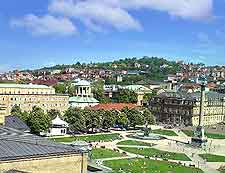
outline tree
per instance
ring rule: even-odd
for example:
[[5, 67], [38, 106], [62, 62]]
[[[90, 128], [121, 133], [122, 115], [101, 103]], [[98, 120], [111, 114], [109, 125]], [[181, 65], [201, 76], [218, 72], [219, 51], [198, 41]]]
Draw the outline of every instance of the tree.
[[91, 129], [92, 133], [94, 132], [94, 128], [100, 128], [101, 120], [100, 113], [97, 111], [86, 110], [85, 113], [86, 122], [86, 126], [88, 130]]
[[53, 120], [54, 119], [58, 116], [59, 117], [61, 117], [61, 115], [60, 111], [55, 109], [52, 109], [47, 112], [47, 113], [49, 117]]
[[123, 89], [119, 90], [119, 91], [116, 97], [117, 102], [122, 103], [137, 103], [137, 94], [133, 91], [126, 89]]
[[58, 84], [54, 86], [55, 90], [56, 93], [65, 94], [66, 93], [66, 89], [64, 84]]
[[147, 93], [145, 94], [143, 99], [144, 99], [145, 102], [149, 102], [151, 98], [157, 95], [157, 92], [154, 90], [153, 89], [151, 93]]
[[39, 134], [41, 133], [39, 132], [44, 132], [48, 130], [51, 124], [51, 118], [47, 115], [49, 114], [44, 113], [44, 111], [40, 108], [35, 106], [30, 113], [29, 116], [27, 123], [30, 128], [32, 133]]
[[16, 116], [20, 118], [22, 115], [22, 111], [20, 107], [16, 105], [14, 105], [11, 110], [11, 115]]
[[107, 98], [106, 97], [104, 94], [104, 82], [103, 80], [99, 80], [92, 83], [92, 90], [94, 98], [95, 98], [101, 103], [107, 103], [111, 101]]
[[122, 112], [124, 112], [126, 114], [129, 121], [129, 125], [134, 128], [137, 126], [135, 125], [143, 125], [144, 121], [144, 119], [143, 114], [139, 111], [135, 109], [128, 109], [127, 107], [123, 109]]
[[123, 128], [127, 127], [127, 126], [129, 122], [129, 121], [126, 114], [123, 112], [122, 112], [118, 114], [116, 118], [116, 124]]
[[29, 118], [29, 113], [25, 111], [23, 112], [19, 106], [16, 105], [12, 107], [11, 111], [11, 115], [16, 116], [21, 120], [26, 123], [27, 123], [27, 122]]
[[62, 84], [58, 84], [54, 86], [56, 94], [57, 93], [66, 94], [70, 94], [68, 95], [73, 96], [75, 93], [76, 88], [73, 84], [72, 86], [72, 82], [68, 81], [66, 81], [66, 82]]
[[149, 125], [153, 125], [157, 122], [155, 122], [155, 118], [151, 112], [150, 113], [149, 109], [145, 109], [143, 113], [143, 116], [145, 120], [148, 124]]
[[70, 130], [73, 132], [84, 132], [86, 129], [85, 121], [86, 123], [85, 117], [83, 111], [83, 110], [77, 108], [73, 108], [71, 107], [65, 112], [64, 117], [65, 121], [69, 123]]
[[101, 121], [102, 128], [107, 129], [107, 130], [115, 124], [115, 116], [114, 116], [112, 111], [104, 110], [99, 110], [102, 122]]

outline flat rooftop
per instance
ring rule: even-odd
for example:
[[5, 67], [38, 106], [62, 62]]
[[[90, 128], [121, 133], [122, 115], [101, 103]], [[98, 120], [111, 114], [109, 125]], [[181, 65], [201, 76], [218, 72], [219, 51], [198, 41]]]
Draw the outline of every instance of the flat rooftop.
[[0, 84], [0, 88], [14, 88], [29, 89], [50, 89], [53, 88], [45, 85], [43, 85], [29, 84]]

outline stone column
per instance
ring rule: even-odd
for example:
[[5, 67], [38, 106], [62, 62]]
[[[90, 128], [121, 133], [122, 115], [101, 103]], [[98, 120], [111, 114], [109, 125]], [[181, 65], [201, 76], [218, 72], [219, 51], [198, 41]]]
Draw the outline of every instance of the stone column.
[[199, 126], [203, 126], [204, 111], [205, 103], [205, 85], [201, 85], [201, 94], [200, 103], [200, 107], [199, 122]]

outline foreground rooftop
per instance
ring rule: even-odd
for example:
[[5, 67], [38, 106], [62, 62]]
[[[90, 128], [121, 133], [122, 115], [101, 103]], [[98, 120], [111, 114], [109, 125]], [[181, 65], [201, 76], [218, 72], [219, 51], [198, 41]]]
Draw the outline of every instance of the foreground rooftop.
[[2, 126], [0, 126], [0, 161], [5, 161], [23, 159], [38, 158], [43, 157], [56, 156], [74, 154], [79, 154], [85, 152], [83, 151], [82, 151], [80, 147], [77, 147], [69, 145], [60, 144], [53, 141], [48, 140], [44, 138], [30, 134], [25, 133], [8, 127]]

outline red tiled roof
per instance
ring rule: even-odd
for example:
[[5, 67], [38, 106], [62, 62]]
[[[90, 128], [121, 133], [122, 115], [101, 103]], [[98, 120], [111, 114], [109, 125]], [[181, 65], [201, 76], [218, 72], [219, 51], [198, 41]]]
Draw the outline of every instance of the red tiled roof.
[[208, 83], [207, 87], [208, 85], [208, 89], [209, 87], [211, 89], [216, 87], [217, 85], [214, 83]]
[[31, 84], [45, 85], [49, 86], [53, 86], [57, 84], [58, 82], [58, 80], [35, 80], [31, 82], [33, 83]]
[[119, 111], [126, 107], [131, 108], [129, 109], [136, 108], [137, 106], [136, 104], [128, 103], [108, 103], [106, 104], [99, 104], [91, 108], [91, 109], [96, 110], [102, 110], [100, 109], [107, 110], [119, 110]]

